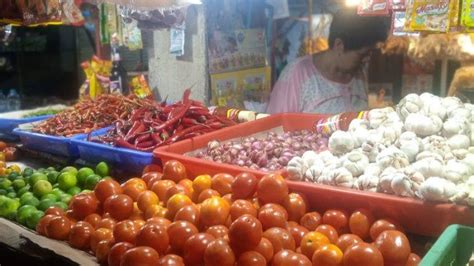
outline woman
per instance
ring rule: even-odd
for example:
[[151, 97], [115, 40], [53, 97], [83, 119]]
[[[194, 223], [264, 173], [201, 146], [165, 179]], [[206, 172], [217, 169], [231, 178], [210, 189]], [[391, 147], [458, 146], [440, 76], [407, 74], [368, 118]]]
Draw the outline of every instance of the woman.
[[297, 59], [286, 67], [279, 78], [273, 89], [267, 111], [269, 113], [297, 112], [316, 113], [337, 113], [367, 109], [367, 76], [364, 69], [368, 64], [371, 53], [377, 43], [385, 40], [387, 36], [386, 18], [378, 17], [365, 17], [359, 16], [352, 11], [342, 11], [336, 14], [330, 27], [329, 40], [329, 50], [317, 54], [305, 56]]

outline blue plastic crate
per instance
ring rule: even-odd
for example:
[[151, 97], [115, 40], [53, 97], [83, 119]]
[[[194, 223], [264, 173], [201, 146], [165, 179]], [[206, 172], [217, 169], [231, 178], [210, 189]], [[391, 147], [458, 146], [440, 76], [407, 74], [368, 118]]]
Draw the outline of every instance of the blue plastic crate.
[[[116, 168], [122, 169], [134, 173], [141, 173], [146, 165], [153, 163], [153, 157], [152, 153], [143, 152], [125, 148], [115, 147], [105, 144], [87, 141], [87, 135], [83, 135], [81, 136], [75, 137], [71, 140], [79, 150], [79, 157], [83, 160], [90, 163], [97, 163], [101, 161], [104, 161], [112, 165]], [[109, 128], [106, 128], [98, 130], [91, 133], [94, 137], [106, 134]]]
[[[25, 130], [18, 128], [14, 128], [13, 132], [20, 137], [21, 142], [24, 146], [26, 148], [65, 157], [72, 158], [79, 158], [79, 152], [76, 145], [73, 143], [71, 141], [73, 137], [69, 138], [60, 136], [56, 136], [41, 134]], [[74, 137], [83, 136], [87, 136], [84, 134], [79, 134]]]
[[31, 123], [34, 122], [46, 119], [52, 117], [52, 115], [45, 115], [43, 116], [39, 116], [27, 118], [14, 118], [16, 119], [10, 118], [0, 118], [0, 134], [2, 134], [10, 136], [15, 136], [17, 135], [13, 134], [13, 130], [19, 126], [21, 124]]

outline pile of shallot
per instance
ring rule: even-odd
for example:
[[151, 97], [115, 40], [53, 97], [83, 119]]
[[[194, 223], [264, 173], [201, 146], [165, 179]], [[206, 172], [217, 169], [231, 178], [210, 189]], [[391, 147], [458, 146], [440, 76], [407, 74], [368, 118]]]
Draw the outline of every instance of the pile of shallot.
[[243, 138], [239, 143], [235, 141], [223, 143], [214, 140], [208, 143], [208, 148], [195, 154], [196, 157], [221, 163], [231, 164], [258, 170], [267, 171], [272, 171], [279, 170], [285, 167], [292, 158], [296, 156], [301, 156], [307, 151], [313, 151], [318, 152], [327, 150], [328, 139], [308, 130], [288, 132], [280, 134], [273, 132], [269, 132], [265, 138], [261, 139], [254, 137]]

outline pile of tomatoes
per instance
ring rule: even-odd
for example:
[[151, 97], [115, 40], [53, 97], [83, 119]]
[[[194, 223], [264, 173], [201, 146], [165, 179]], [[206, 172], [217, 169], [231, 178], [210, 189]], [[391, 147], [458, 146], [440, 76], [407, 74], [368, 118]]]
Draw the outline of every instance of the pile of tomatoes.
[[411, 251], [410, 244], [402, 229], [396, 222], [389, 220], [375, 220], [368, 211], [358, 210], [349, 215], [342, 210], [328, 210], [321, 214], [310, 210], [304, 194], [290, 193], [283, 177], [275, 174], [266, 175], [259, 180], [251, 174], [243, 173], [235, 177], [227, 174], [201, 175], [189, 180], [185, 168], [180, 162], [172, 161], [165, 164], [162, 172], [147, 172], [140, 178], [133, 178], [121, 185], [111, 178], [99, 181], [93, 192], [79, 194], [74, 197], [65, 213], [54, 207], [47, 210], [37, 227], [37, 233], [56, 239], [68, 241], [72, 247], [93, 252], [100, 263], [111, 265], [206, 265], [211, 266], [244, 265], [350, 265], [354, 266], [399, 265], [417, 265], [420, 258]]

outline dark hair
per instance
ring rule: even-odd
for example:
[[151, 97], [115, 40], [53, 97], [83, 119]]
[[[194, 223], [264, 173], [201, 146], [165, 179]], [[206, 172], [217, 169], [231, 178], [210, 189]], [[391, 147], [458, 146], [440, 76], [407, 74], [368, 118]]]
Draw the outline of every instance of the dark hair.
[[336, 38], [341, 39], [344, 45], [344, 49], [349, 50], [357, 50], [366, 47], [372, 47], [379, 42], [385, 41], [387, 37], [388, 31], [389, 17], [371, 16], [359, 16], [354, 9], [346, 9], [341, 10], [334, 15], [330, 28], [329, 39], [329, 47], [333, 47]]

